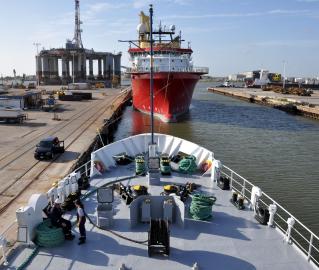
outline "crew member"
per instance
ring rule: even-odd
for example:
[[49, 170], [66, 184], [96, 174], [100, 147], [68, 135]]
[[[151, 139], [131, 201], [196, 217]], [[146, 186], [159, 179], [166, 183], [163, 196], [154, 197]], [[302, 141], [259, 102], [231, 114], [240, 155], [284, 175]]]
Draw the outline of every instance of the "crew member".
[[65, 236], [65, 239], [69, 240], [73, 240], [74, 239], [74, 235], [71, 232], [71, 230], [72, 226], [70, 221], [63, 218], [62, 217], [63, 213], [61, 208], [61, 204], [62, 202], [60, 198], [57, 198], [55, 201], [54, 205], [51, 210], [49, 215], [52, 225], [57, 227], [61, 227]]
[[80, 245], [85, 243], [86, 239], [86, 234], [85, 225], [86, 219], [84, 211], [84, 207], [81, 201], [79, 199], [74, 202], [76, 207], [77, 207], [77, 222], [79, 229], [80, 235], [78, 244]]

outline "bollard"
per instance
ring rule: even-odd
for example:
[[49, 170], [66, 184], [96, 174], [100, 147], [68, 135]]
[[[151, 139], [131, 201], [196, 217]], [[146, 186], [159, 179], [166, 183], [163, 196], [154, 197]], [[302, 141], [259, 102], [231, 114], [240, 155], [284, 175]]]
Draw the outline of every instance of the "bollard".
[[269, 219], [268, 223], [267, 223], [269, 227], [274, 227], [274, 217], [277, 210], [277, 206], [274, 204], [270, 204], [268, 208], [270, 216]]
[[291, 234], [291, 230], [295, 223], [295, 220], [291, 217], [287, 219], [288, 228], [285, 236], [285, 242], [288, 243], [290, 242]]
[[260, 188], [256, 186], [254, 186], [252, 187], [251, 196], [251, 202], [250, 209], [253, 209], [255, 214], [256, 214], [256, 204], [258, 200], [262, 195], [262, 192]]

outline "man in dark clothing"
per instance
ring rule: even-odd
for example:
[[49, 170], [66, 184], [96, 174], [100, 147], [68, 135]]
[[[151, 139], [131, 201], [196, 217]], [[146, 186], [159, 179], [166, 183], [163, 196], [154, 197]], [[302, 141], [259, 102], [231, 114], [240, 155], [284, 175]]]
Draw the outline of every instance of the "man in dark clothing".
[[65, 236], [65, 239], [69, 240], [73, 240], [74, 236], [71, 232], [71, 230], [72, 226], [70, 221], [63, 218], [62, 217], [63, 213], [61, 208], [61, 204], [62, 202], [58, 197], [55, 201], [54, 205], [51, 210], [49, 215], [52, 225], [56, 227], [61, 227]]

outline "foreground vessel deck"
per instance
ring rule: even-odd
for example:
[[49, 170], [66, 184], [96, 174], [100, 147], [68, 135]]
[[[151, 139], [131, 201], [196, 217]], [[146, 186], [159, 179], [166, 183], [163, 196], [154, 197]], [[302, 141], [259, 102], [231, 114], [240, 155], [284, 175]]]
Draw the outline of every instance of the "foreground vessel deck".
[[[54, 248], [41, 248], [38, 254], [26, 269], [118, 269], [123, 264], [129, 269], [191, 269], [196, 261], [200, 269], [287, 269], [291, 270], [298, 269], [316, 269], [294, 245], [284, 243], [284, 235], [277, 229], [261, 225], [253, 218], [253, 212], [246, 207], [245, 210], [239, 210], [230, 203], [231, 192], [211, 187], [211, 178], [198, 175], [188, 176], [174, 172], [173, 176], [161, 177], [161, 185], [168, 182], [194, 182], [202, 185], [202, 191], [214, 194], [218, 198], [213, 208], [213, 219], [209, 221], [196, 221], [186, 217], [184, 229], [175, 224], [170, 225], [171, 235], [170, 243], [171, 248], [170, 257], [159, 255], [149, 258], [146, 245], [136, 244], [120, 238], [94, 227], [88, 222], [86, 223], [87, 233], [87, 244], [80, 246], [75, 241], [66, 241], [62, 246]], [[113, 230], [125, 236], [138, 240], [147, 240], [148, 224], [141, 224], [131, 229], [129, 217], [129, 209], [119, 197], [115, 196], [114, 204], [115, 212]], [[121, 177], [134, 175], [134, 165], [119, 167], [98, 177], [91, 178], [91, 186], [98, 186]], [[11, 264], [8, 269], [14, 269], [22, 263], [29, 255], [31, 250], [27, 248], [16, 253], [15, 257], [10, 257]], [[96, 196], [92, 195], [84, 201], [87, 214], [95, 221]], [[148, 184], [145, 176], [130, 180], [130, 186], [136, 183]], [[162, 186], [153, 186], [150, 191], [153, 195], [162, 191]], [[73, 213], [70, 218], [75, 218]]]

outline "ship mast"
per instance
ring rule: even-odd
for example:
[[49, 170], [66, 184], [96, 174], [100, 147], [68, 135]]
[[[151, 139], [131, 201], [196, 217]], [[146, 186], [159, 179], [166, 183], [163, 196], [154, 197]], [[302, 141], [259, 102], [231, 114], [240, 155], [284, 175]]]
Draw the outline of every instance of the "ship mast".
[[154, 6], [150, 5], [149, 13], [150, 13], [150, 57], [150, 92], [151, 118], [151, 144], [154, 144], [154, 90], [153, 71], [153, 7]]

